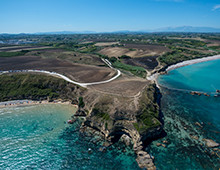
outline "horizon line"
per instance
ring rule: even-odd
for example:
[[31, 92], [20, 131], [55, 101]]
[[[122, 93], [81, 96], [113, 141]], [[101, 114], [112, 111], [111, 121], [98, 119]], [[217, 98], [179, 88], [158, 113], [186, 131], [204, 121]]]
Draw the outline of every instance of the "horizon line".
[[[111, 31], [94, 31], [90, 30], [74, 31], [61, 30], [53, 31], [49, 31], [31, 32], [16, 32], [18, 33], [1, 32], [0, 34], [11, 34], [15, 35], [22, 34], [57, 34], [61, 33], [65, 34], [92, 34], [109, 33], [121, 33], [125, 32], [136, 33], [154, 33], [162, 32], [160, 33], [167, 32], [186, 32], [203, 33], [207, 33], [214, 32], [212, 33], [220, 32], [220, 28], [215, 27], [201, 26], [170, 26], [166, 27], [162, 27], [153, 29], [132, 30], [128, 30], [124, 29]], [[190, 30], [173, 30], [171, 29], [176, 29], [178, 28], [182, 29], [184, 28], [201, 29], [214, 29], [218, 30], [216, 32], [214, 31], [206, 30], [208, 31], [196, 30], [198, 31]]]

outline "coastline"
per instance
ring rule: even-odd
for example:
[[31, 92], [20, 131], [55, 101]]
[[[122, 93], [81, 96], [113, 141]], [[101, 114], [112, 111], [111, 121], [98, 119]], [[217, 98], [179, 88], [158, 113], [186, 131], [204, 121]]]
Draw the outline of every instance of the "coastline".
[[195, 59], [185, 61], [169, 66], [166, 70], [166, 71], [170, 71], [180, 67], [184, 67], [185, 66], [194, 64], [208, 61], [220, 59], [220, 55], [217, 55], [213, 56], [206, 57]]
[[78, 108], [78, 106], [74, 104], [70, 104], [72, 103], [69, 101], [55, 100], [51, 102], [47, 100], [39, 101], [27, 100], [23, 99], [25, 100], [16, 100], [8, 101], [0, 102], [0, 108], [13, 107], [26, 106], [30, 106], [44, 104], [58, 104], [71, 105], [77, 108]]
[[[182, 67], [189, 65], [200, 63], [213, 60], [217, 60], [220, 59], [220, 55], [214, 55], [216, 56], [212, 56], [200, 58], [196, 59], [188, 60], [175, 64], [168, 66], [168, 68], [164, 71], [166, 72]], [[159, 85], [157, 81], [158, 76], [162, 74], [160, 73], [156, 72], [158, 73], [154, 73], [154, 74], [147, 77], [147, 80], [150, 80], [155, 82], [158, 88], [159, 88]]]
[[[9, 105], [11, 104], [9, 103], [14, 101], [8, 101], [8, 104], [4, 106], [2, 106], [3, 107], [11, 107], [15, 106], [13, 107], [20, 106], [28, 106], [40, 104], [71, 104], [70, 102], [66, 102], [58, 100], [52, 102], [46, 101], [48, 100], [39, 101], [35, 101], [27, 100], [30, 102], [18, 103], [23, 100], [19, 100], [17, 104], [16, 103], [14, 104]], [[211, 60], [220, 59], [220, 58], [220, 56], [219, 54], [217, 57], [219, 57], [219, 58], [217, 58], [213, 59], [215, 57], [215, 56], [210, 57], [211, 59], [207, 59], [208, 57], [202, 58], [200, 58], [204, 60], [202, 61], [197, 62], [199, 61], [196, 61], [196, 62], [191, 60], [185, 61], [186, 62], [190, 61], [191, 64], [199, 63], [199, 62], [203, 62]], [[157, 83], [157, 79], [160, 74], [161, 73], [156, 73], [152, 75], [151, 74], [150, 79], [155, 81], [157, 87], [160, 88], [159, 84]], [[137, 155], [139, 156], [137, 157], [143, 157], [140, 155], [142, 155], [146, 156], [142, 153], [144, 152], [139, 151]], [[189, 64], [182, 64], [180, 65], [183, 65], [178, 67], [182, 67], [186, 65], [191, 65]], [[3, 102], [0, 102], [0, 107], [1, 109], [1, 104]], [[140, 161], [141, 161], [141, 158], [137, 159]], [[184, 63], [184, 62], [180, 62], [183, 63]], [[148, 77], [147, 78], [149, 81]], [[177, 63], [179, 64], [181, 63]], [[178, 68], [177, 66], [176, 68]], [[147, 155], [148, 157], [148, 154]]]

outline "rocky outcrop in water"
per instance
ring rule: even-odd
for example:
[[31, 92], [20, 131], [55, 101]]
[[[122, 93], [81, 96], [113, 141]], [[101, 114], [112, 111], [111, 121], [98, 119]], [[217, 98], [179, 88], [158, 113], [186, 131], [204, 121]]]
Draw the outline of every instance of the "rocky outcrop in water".
[[4, 79], [8, 79], [7, 84], [2, 84], [1, 89], [3, 95], [1, 100], [29, 99], [36, 100], [53, 100], [58, 99], [71, 101], [79, 106], [75, 116], [85, 117], [85, 120], [81, 127], [87, 127], [92, 128], [104, 136], [106, 143], [114, 143], [119, 140], [123, 141], [126, 145], [133, 145], [134, 150], [137, 155], [137, 161], [140, 167], [151, 169], [155, 167], [152, 159], [143, 149], [146, 144], [154, 138], [160, 135], [162, 128], [160, 109], [158, 103], [160, 94], [155, 84], [148, 84], [140, 93], [140, 95], [133, 97], [128, 97], [111, 94], [113, 95], [106, 94], [90, 89], [86, 89], [53, 77], [49, 77], [37, 75], [29, 75], [21, 74], [23, 75], [4, 76]]
[[218, 147], [220, 144], [210, 139], [203, 139], [205, 142], [206, 146], [211, 148], [216, 147]]
[[145, 145], [150, 141], [160, 135], [163, 129], [162, 126], [160, 108], [158, 103], [160, 94], [155, 84], [151, 84], [145, 88], [137, 99], [111, 95], [99, 94], [91, 92], [83, 96], [86, 106], [82, 109], [86, 110], [90, 110], [87, 115], [85, 121], [82, 126], [87, 126], [92, 128], [102, 133], [105, 137], [106, 141], [112, 142], [123, 141], [127, 145], [133, 144], [133, 148], [137, 156], [137, 161], [140, 167], [150, 169], [155, 169], [152, 158], [148, 153], [143, 150]]
[[156, 170], [156, 167], [153, 162], [154, 157], [153, 159], [148, 153], [143, 151], [139, 151], [137, 154], [137, 158], [136, 160], [140, 168], [145, 168], [149, 170]]

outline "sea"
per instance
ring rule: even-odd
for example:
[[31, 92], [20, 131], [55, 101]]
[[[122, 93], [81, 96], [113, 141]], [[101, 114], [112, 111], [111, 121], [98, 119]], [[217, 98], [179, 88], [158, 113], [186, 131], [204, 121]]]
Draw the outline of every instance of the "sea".
[[[159, 76], [158, 81], [161, 88], [162, 95], [161, 104], [162, 111], [164, 118], [164, 128], [166, 135], [164, 138], [154, 141], [147, 149], [151, 154], [155, 156], [155, 164], [158, 169], [168, 169], [166, 170], [175, 169], [183, 170], [206, 169], [220, 169], [219, 148], [215, 150], [206, 146], [204, 139], [210, 139], [220, 144], [220, 97], [214, 97], [217, 95], [216, 90], [220, 89], [220, 60], [214, 60], [186, 66], [169, 71], [168, 74]], [[189, 91], [198, 91], [206, 93], [211, 96], [200, 95], [191, 95]], [[165, 147], [161, 146], [157, 147], [158, 143], [164, 143]]]
[[[124, 145], [120, 141], [105, 150], [105, 151], [99, 149], [103, 147], [98, 137], [92, 136], [86, 136], [79, 132], [80, 119], [73, 124], [66, 123], [76, 111], [74, 107], [69, 105], [49, 104], [32, 106], [0, 108], [0, 169], [84, 169], [127, 169], [140, 169], [135, 161], [136, 157], [131, 148]], [[161, 88], [162, 97], [161, 102], [161, 109], [163, 114], [164, 126], [164, 137], [153, 141], [146, 149], [154, 158], [155, 166], [160, 170], [175, 170], [220, 169], [219, 149], [208, 148], [205, 143], [204, 139], [210, 139], [220, 144], [220, 97], [215, 97], [217, 89], [220, 89], [220, 60], [215, 60], [202, 63], [194, 64], [172, 70], [166, 75], [159, 76], [158, 81]], [[211, 95], [210, 96], [200, 95], [191, 95], [189, 91], [200, 91]]]
[[33, 169], [46, 169], [50, 170], [69, 169], [73, 170], [84, 169], [96, 170], [97, 169], [140, 169], [135, 161], [136, 157], [131, 148], [126, 146], [119, 142], [108, 148], [104, 153], [102, 144], [98, 138], [98, 136], [85, 136], [79, 132], [79, 129], [81, 122], [77, 121], [72, 124], [68, 124], [67, 122], [73, 115], [76, 110], [73, 106], [57, 104], [41, 104], [32, 106], [0, 108], [0, 170]]

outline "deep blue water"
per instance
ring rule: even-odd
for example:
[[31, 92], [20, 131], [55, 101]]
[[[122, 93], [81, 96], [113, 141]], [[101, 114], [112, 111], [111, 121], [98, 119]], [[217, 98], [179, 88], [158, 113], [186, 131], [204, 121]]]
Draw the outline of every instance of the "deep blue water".
[[[138, 169], [138, 166], [135, 160], [135, 156], [131, 148], [127, 148], [123, 145], [119, 143], [109, 148], [104, 153], [99, 151], [101, 144], [98, 140], [98, 137], [94, 138], [94, 136], [89, 137], [79, 133], [79, 129], [80, 122], [76, 122], [75, 124], [71, 125], [64, 123], [73, 115], [75, 108], [70, 106], [60, 105], [37, 105], [39, 106], [18, 107], [4, 108], [0, 109], [0, 169], [54, 169], [52, 170], [61, 169]], [[88, 153], [88, 148], [92, 148], [92, 153]]]
[[[215, 60], [183, 67], [171, 71], [166, 75], [159, 76], [159, 83], [168, 88], [161, 88], [163, 96], [162, 98], [161, 105], [164, 116], [164, 121], [165, 123], [164, 128], [167, 134], [168, 135], [164, 138], [153, 142], [147, 149], [151, 154], [155, 156], [155, 163], [158, 169], [220, 169], [220, 160], [219, 158], [220, 152], [207, 147], [202, 139], [211, 139], [220, 144], [220, 97], [216, 97], [212, 96], [208, 97], [203, 95], [201, 96], [193, 96], [184, 91], [172, 90], [170, 89], [175, 89], [198, 90], [208, 92], [214, 92], [218, 89], [220, 89], [220, 60]], [[164, 140], [167, 140], [166, 148], [160, 146], [156, 146], [157, 143], [163, 143]], [[198, 126], [199, 122], [202, 127]]]

